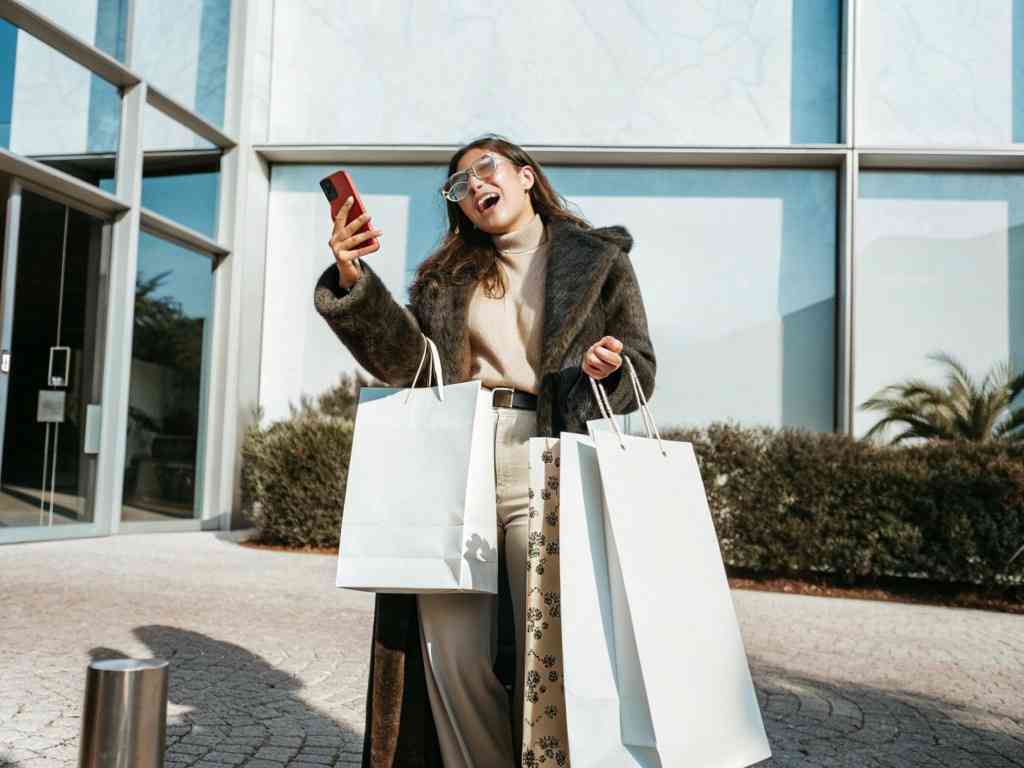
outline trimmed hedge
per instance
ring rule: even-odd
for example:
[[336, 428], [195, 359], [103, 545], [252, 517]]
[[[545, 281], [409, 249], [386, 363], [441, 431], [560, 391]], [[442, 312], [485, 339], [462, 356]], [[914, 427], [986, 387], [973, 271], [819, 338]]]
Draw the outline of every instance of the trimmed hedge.
[[[765, 574], [827, 573], [851, 580], [889, 576], [907, 576], [994, 586], [1024, 583], [1024, 554], [1007, 564], [1024, 542], [1024, 447], [1004, 442], [979, 443], [934, 441], [910, 446], [884, 446], [839, 435], [787, 429], [748, 428], [718, 423], [702, 430], [669, 430], [662, 434], [668, 439], [693, 442], [725, 560], [731, 566]], [[315, 401], [304, 400], [288, 420], [248, 429], [242, 448], [242, 503], [264, 543], [303, 547], [337, 546], [359, 388], [371, 383], [347, 377]]]
[[261, 543], [300, 547], [335, 547], [338, 542], [354, 425], [353, 417], [358, 388], [349, 378], [343, 378], [338, 386], [320, 396], [315, 402], [304, 399], [288, 419], [263, 427], [259, 422], [248, 429], [243, 442], [241, 483], [243, 508], [258, 530], [258, 539]]
[[827, 572], [850, 579], [896, 575], [991, 585], [1018, 582], [1024, 573], [1024, 554], [1007, 569], [1007, 564], [1024, 541], [1024, 448], [1005, 443], [934, 442], [906, 447], [881, 446], [839, 435], [795, 430], [752, 429], [716, 423], [705, 430], [672, 430], [663, 436], [694, 443], [726, 563], [765, 573]]

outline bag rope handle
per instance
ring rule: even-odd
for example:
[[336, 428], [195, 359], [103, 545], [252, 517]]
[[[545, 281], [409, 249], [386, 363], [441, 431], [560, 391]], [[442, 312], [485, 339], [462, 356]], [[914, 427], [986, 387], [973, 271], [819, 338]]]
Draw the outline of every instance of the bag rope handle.
[[[657, 428], [633, 364], [631, 360], [627, 355], [623, 355], [630, 381], [640, 410], [643, 423], [648, 439], [657, 439], [662, 456], [667, 456], [663, 441]], [[607, 394], [603, 384], [588, 375], [592, 390], [598, 403], [602, 417], [609, 421], [619, 441], [620, 446], [624, 451], [626, 447], [622, 434], [615, 420]]]
[[424, 343], [423, 354], [413, 379], [407, 391], [406, 397], [404, 402], [407, 403], [418, 382], [423, 367], [428, 358], [428, 350], [430, 354], [428, 369], [427, 388], [430, 388], [434, 381], [435, 371], [437, 376], [436, 390], [440, 400], [444, 402], [443, 377], [443, 371], [441, 365], [439, 352], [434, 342], [423, 334]]

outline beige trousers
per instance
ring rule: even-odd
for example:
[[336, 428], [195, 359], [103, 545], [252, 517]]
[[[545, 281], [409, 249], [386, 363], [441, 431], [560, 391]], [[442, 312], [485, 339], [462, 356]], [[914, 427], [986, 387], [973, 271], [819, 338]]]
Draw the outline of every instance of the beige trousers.
[[493, 671], [497, 648], [497, 596], [439, 594], [418, 596], [421, 639], [428, 693], [445, 768], [497, 768], [520, 765], [523, 716], [523, 643], [528, 521], [528, 440], [537, 434], [536, 412], [522, 409], [494, 408], [495, 468], [499, 555], [505, 558], [514, 612], [516, 643], [516, 682], [513, 692], [511, 717], [508, 696]]

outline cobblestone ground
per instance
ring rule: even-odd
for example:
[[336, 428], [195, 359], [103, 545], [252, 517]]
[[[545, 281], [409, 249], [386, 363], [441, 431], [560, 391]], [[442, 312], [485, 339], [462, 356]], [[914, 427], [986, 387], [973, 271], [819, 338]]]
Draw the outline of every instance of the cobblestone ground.
[[[360, 757], [371, 598], [333, 589], [333, 558], [254, 551], [208, 534], [163, 534], [0, 547], [0, 767], [37, 768], [76, 765], [85, 667], [93, 657], [161, 657], [171, 661], [167, 768], [234, 766], [262, 768], [358, 765]], [[1024, 618], [991, 613], [736, 591], [735, 599], [774, 757], [762, 767], [1024, 766]]]

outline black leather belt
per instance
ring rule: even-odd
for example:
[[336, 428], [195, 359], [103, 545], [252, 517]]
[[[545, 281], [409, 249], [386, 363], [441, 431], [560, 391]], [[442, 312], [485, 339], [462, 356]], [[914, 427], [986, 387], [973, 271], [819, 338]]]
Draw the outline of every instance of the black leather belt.
[[537, 404], [537, 396], [530, 393], [509, 388], [500, 387], [492, 390], [492, 403], [493, 407], [515, 408], [529, 410], [536, 410]]

